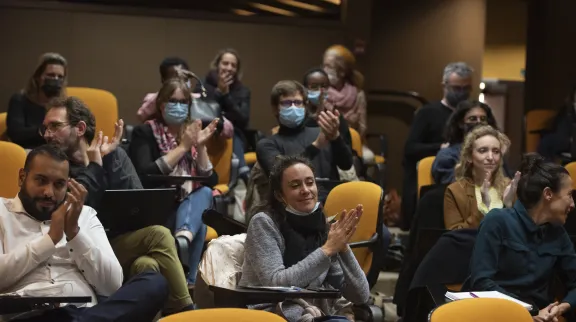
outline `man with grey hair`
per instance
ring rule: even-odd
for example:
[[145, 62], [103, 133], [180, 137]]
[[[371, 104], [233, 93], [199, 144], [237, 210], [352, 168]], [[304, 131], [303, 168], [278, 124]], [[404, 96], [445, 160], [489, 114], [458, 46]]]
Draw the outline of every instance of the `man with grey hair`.
[[410, 228], [413, 214], [415, 210], [417, 191], [417, 164], [419, 160], [429, 156], [435, 156], [439, 149], [447, 147], [443, 137], [444, 129], [448, 119], [459, 103], [468, 99], [472, 90], [472, 80], [473, 68], [463, 62], [454, 62], [447, 65], [444, 69], [442, 83], [445, 92], [442, 100], [431, 103], [418, 109], [413, 121], [405, 144], [404, 157], [404, 178], [402, 207], [403, 219], [402, 228], [406, 230]]

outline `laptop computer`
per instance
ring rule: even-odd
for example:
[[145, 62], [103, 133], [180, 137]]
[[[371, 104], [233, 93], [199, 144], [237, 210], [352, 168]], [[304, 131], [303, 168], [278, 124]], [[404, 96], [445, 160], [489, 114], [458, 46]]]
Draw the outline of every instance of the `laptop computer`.
[[170, 216], [174, 213], [177, 205], [176, 200], [176, 188], [167, 188], [165, 189], [147, 189], [125, 190], [106, 190], [103, 196], [98, 214], [99, 219], [107, 232], [122, 233], [133, 231], [153, 225], [166, 225]]

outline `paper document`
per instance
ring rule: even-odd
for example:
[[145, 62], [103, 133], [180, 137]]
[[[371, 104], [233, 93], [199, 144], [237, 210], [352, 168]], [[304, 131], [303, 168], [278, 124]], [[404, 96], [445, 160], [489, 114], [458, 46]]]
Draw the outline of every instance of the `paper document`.
[[532, 305], [518, 300], [514, 298], [500, 292], [496, 291], [484, 291], [482, 292], [446, 292], [445, 297], [453, 301], [465, 299], [478, 298], [489, 298], [506, 299], [514, 302], [521, 305], [528, 310], [532, 310]]
[[300, 292], [305, 291], [307, 290], [303, 289], [297, 287], [291, 286], [293, 287], [283, 287], [277, 286], [279, 287], [267, 286], [241, 286], [241, 288], [248, 289], [260, 290], [264, 291], [268, 291], [289, 292]]

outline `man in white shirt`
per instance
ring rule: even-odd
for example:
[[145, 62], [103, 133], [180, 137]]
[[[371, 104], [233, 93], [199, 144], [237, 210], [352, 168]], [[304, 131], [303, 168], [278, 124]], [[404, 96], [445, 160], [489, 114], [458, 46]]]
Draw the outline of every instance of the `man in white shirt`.
[[[111, 247], [104, 230], [96, 215], [96, 211], [83, 203], [88, 191], [81, 185], [69, 177], [69, 164], [66, 155], [55, 145], [44, 145], [33, 150], [28, 154], [24, 167], [19, 173], [20, 193], [13, 199], [0, 198], [0, 293], [14, 292], [26, 296], [91, 296], [91, 302], [78, 308], [72, 305], [42, 312], [38, 315], [24, 319], [23, 321], [151, 321], [162, 306], [167, 297], [168, 291], [166, 280], [159, 274], [150, 271], [137, 276], [122, 286], [123, 276], [122, 269]], [[98, 303], [97, 296], [107, 298]]]

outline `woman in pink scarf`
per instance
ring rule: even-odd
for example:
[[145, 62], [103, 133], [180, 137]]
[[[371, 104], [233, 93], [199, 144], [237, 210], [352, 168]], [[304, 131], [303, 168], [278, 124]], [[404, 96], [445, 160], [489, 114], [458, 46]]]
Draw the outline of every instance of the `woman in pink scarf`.
[[[328, 100], [339, 110], [351, 127], [358, 131], [364, 140], [367, 127], [366, 120], [366, 98], [363, 89], [364, 77], [360, 72], [354, 69], [355, 65], [355, 57], [348, 49], [341, 45], [333, 45], [326, 50], [323, 59], [323, 67], [328, 76], [330, 84], [328, 91]], [[374, 158], [373, 152], [365, 145], [363, 147], [363, 158], [366, 163], [373, 162]]]

